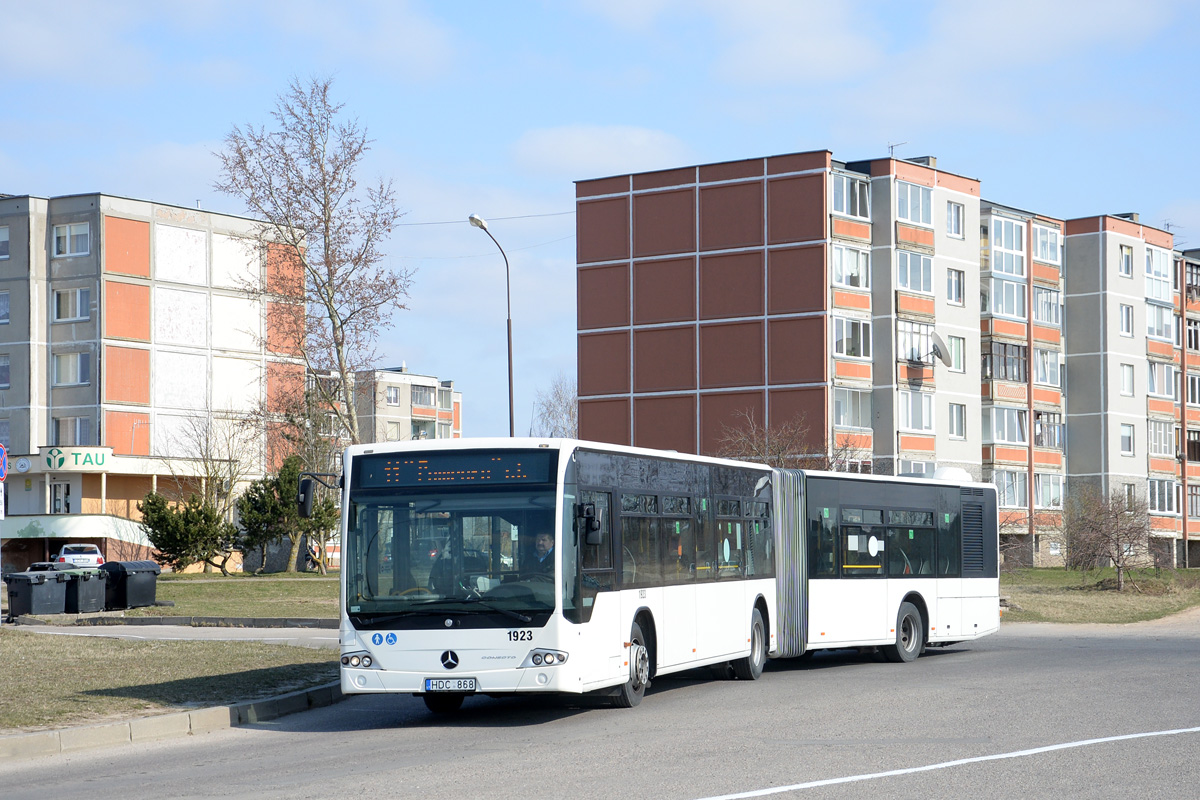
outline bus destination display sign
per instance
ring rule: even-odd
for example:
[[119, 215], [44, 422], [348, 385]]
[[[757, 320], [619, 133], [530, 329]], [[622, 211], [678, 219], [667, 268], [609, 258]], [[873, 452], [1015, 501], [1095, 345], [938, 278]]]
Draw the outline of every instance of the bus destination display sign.
[[408, 455], [404, 454], [374, 455], [360, 457], [356, 462], [358, 473], [357, 486], [367, 489], [400, 487], [537, 484], [552, 483], [555, 479], [555, 453], [551, 451], [505, 452], [430, 452]]

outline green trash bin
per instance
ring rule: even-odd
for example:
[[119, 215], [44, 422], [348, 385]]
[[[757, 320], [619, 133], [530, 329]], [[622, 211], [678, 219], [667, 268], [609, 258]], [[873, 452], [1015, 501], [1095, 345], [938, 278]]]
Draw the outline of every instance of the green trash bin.
[[2, 577], [8, 585], [9, 595], [9, 615], [10, 619], [25, 615], [64, 614], [67, 576], [53, 571], [28, 571], [19, 573], [10, 573]]

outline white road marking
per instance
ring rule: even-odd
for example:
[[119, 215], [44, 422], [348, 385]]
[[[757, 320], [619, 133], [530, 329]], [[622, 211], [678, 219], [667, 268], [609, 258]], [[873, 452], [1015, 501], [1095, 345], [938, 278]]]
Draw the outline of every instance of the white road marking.
[[858, 782], [930, 771], [983, 762], [1024, 757], [1050, 752], [1119, 741], [1194, 733], [1200, 733], [1200, 727], [1147, 732], [1091, 739], [1064, 743], [1018, 751], [961, 759], [922, 766], [892, 770], [883, 772], [841, 777], [738, 793], [702, 798], [697, 800], [740, 800], [744, 798], [754, 798], [818, 787]]

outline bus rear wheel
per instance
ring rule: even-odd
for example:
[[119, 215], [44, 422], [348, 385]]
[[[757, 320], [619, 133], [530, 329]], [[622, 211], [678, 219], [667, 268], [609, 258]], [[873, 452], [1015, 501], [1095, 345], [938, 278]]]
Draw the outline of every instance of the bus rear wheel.
[[456, 712], [462, 707], [466, 695], [451, 693], [427, 693], [422, 696], [428, 710], [436, 714], [443, 714]]
[[630, 679], [619, 688], [613, 698], [613, 705], [618, 708], [630, 708], [639, 704], [643, 698], [649, 679], [650, 652], [646, 644], [646, 639], [639, 624], [634, 622], [631, 629], [630, 638], [629, 657]]
[[899, 663], [913, 661], [920, 655], [924, 647], [924, 627], [921, 615], [915, 606], [906, 602], [900, 605], [896, 626], [896, 644], [882, 647], [883, 654], [888, 661]]
[[760, 610], [756, 607], [752, 612], [750, 636], [750, 654], [745, 658], [736, 660], [732, 662], [733, 671], [737, 678], [743, 680], [755, 680], [761, 675], [766, 658], [766, 642], [765, 627]]

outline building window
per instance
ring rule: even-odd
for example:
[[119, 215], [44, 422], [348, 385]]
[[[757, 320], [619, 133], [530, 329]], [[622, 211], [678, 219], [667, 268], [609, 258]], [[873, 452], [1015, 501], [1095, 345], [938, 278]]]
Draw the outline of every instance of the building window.
[[1019, 444], [1028, 444], [1027, 418], [1027, 410], [1005, 407], [996, 406], [983, 409], [984, 425], [985, 432], [990, 431], [991, 435], [990, 439], [992, 443]]
[[1120, 364], [1121, 388], [1121, 394], [1125, 396], [1131, 396], [1135, 393], [1133, 389], [1134, 383], [1134, 367], [1130, 364]]
[[930, 188], [904, 182], [897, 182], [897, 215], [899, 219], [926, 226], [932, 226], [931, 211], [932, 193]]
[[61, 417], [53, 419], [53, 437], [55, 446], [87, 446], [91, 445], [90, 434], [90, 419], [86, 417]]
[[54, 321], [76, 321], [90, 318], [90, 290], [85, 288], [76, 288], [73, 289], [54, 291], [54, 302], [53, 317]]
[[389, 406], [398, 406], [401, 404], [400, 393], [400, 387], [396, 386], [386, 386], [386, 404]]
[[992, 249], [991, 262], [991, 271], [1016, 276], [1025, 276], [1024, 251], [1024, 226], [1021, 222], [1000, 218], [993, 218], [991, 245]]
[[1035, 473], [1034, 479], [1035, 485], [1035, 506], [1039, 508], [1061, 509], [1063, 505], [1063, 497], [1064, 477], [1060, 475]]
[[1175, 427], [1173, 422], [1166, 422], [1151, 420], [1147, 422], [1147, 446], [1148, 450], [1151, 455], [1174, 457], [1175, 452], [1175, 444], [1174, 439]]
[[925, 461], [918, 461], [906, 459], [900, 459], [899, 464], [899, 472], [903, 475], [931, 475], [935, 470], [935, 462]]
[[911, 362], [920, 362], [933, 365], [932, 325], [913, 322], [906, 320], [897, 320], [897, 356], [899, 360], [905, 360]]
[[1150, 513], [1165, 514], [1176, 514], [1176, 496], [1178, 483], [1170, 479], [1149, 479], [1148, 484], [1148, 504]]
[[6, 419], [0, 419], [0, 445], [3, 445], [6, 449], [11, 450], [10, 425], [10, 420]]
[[1188, 484], [1188, 516], [1193, 518], [1200, 516], [1200, 486], [1193, 484]]
[[81, 385], [89, 384], [90, 353], [83, 352], [81, 353], [73, 353], [57, 354], [53, 356], [53, 385], [58, 386]]
[[1035, 410], [1034, 415], [1034, 445], [1041, 447], [1063, 450], [1064, 434], [1064, 427], [1060, 413]]
[[1168, 303], [1172, 302], [1172, 276], [1170, 255], [1168, 251], [1147, 245], [1146, 250], [1146, 295], [1148, 299], [1164, 301]]
[[452, 390], [447, 388], [438, 388], [438, 408], [442, 410], [452, 410]]
[[1161, 362], [1148, 362], [1148, 384], [1147, 389], [1149, 394], [1160, 397], [1174, 398], [1176, 383], [1174, 365]]
[[1122, 455], [1135, 455], [1135, 429], [1133, 424], [1120, 424], [1120, 445]]
[[927, 432], [933, 431], [933, 394], [914, 391], [900, 390], [899, 394], [900, 404], [900, 426], [907, 430]]
[[1126, 277], [1132, 277], [1133, 251], [1132, 246], [1126, 245], [1120, 245], [1120, 252], [1119, 275]]
[[9, 227], [5, 226], [0, 226], [0, 259], [8, 259], [10, 254], [9, 231]]
[[1200, 375], [1189, 374], [1186, 376], [1187, 402], [1190, 405], [1200, 405]]
[[836, 285], [862, 289], [869, 288], [870, 259], [867, 251], [842, 246], [833, 245], [833, 280]]
[[1154, 304], [1147, 304], [1147, 310], [1146, 319], [1148, 336], [1157, 339], [1169, 341], [1174, 340], [1174, 315], [1171, 308]]
[[1185, 283], [1190, 295], [1194, 297], [1200, 294], [1200, 263], [1185, 262]]
[[1060, 250], [1060, 234], [1058, 230], [1034, 225], [1032, 234], [1033, 242], [1033, 257], [1045, 263], [1057, 265], [1061, 263]]
[[964, 208], [963, 204], [951, 201], [947, 201], [947, 235], [956, 238], [964, 238], [963, 228], [964, 212]]
[[950, 365], [949, 370], [957, 372], [965, 372], [964, 354], [965, 350], [965, 339], [962, 337], [949, 336], [946, 341], [949, 352]]
[[1060, 291], [1048, 289], [1035, 286], [1033, 291], [1034, 313], [1034, 320], [1038, 323], [1055, 327], [1061, 327], [1061, 301]]
[[435, 387], [414, 385], [411, 388], [411, 402], [413, 406], [435, 407]]
[[1026, 284], [992, 277], [985, 285], [986, 289], [983, 296], [983, 308], [984, 312], [990, 311], [993, 315], [1009, 317], [1022, 320], [1026, 319]]
[[866, 180], [835, 174], [833, 178], [834, 199], [833, 208], [835, 213], [861, 218], [869, 218], [869, 184]]
[[962, 404], [949, 403], [949, 427], [948, 432], [951, 438], [960, 439], [966, 439], [966, 426], [965, 422], [966, 410], [966, 406]]
[[834, 393], [834, 425], [838, 427], [870, 428], [872, 424], [871, 407], [871, 392], [867, 390], [859, 390], [835, 388]]
[[388, 421], [386, 425], [386, 441], [400, 441], [402, 437], [402, 424], [399, 422]]
[[1186, 321], [1186, 336], [1187, 346], [1189, 350], [1200, 350], [1200, 320], [1188, 318]]
[[1061, 353], [1049, 350], [1035, 349], [1034, 382], [1044, 385], [1060, 387], [1060, 367], [1062, 362]]
[[897, 250], [898, 276], [898, 287], [914, 292], [929, 294], [933, 293], [932, 270], [932, 259], [928, 256], [902, 250]]
[[998, 491], [998, 503], [1001, 507], [1018, 508], [1028, 508], [1027, 493], [1027, 476], [1025, 472], [1005, 471], [995, 471], [993, 481]]
[[54, 246], [54, 257], [76, 256], [88, 254], [90, 249], [90, 233], [89, 222], [77, 223], [53, 226]]
[[1200, 462], [1200, 430], [1188, 430], [1186, 436], [1186, 457], [1189, 462]]
[[10, 388], [10, 357], [7, 353], [0, 356], [0, 389], [5, 389]]
[[964, 305], [964, 272], [960, 270], [947, 269], [947, 303], [961, 306]]
[[982, 368], [983, 378], [987, 380], [1003, 380], [1023, 383], [1027, 381], [1027, 346], [995, 341], [991, 341], [990, 350], [984, 352]]
[[844, 357], [863, 358], [871, 358], [871, 323], [864, 320], [850, 319], [834, 317], [834, 351], [836, 355]]
[[452, 439], [451, 424], [447, 422], [439, 422], [437, 425], [437, 439]]
[[1120, 304], [1120, 333], [1122, 336], [1133, 337], [1133, 307], [1125, 304]]
[[0, 324], [9, 324], [10, 318], [10, 293], [6, 291], [4, 292], [0, 292]]

